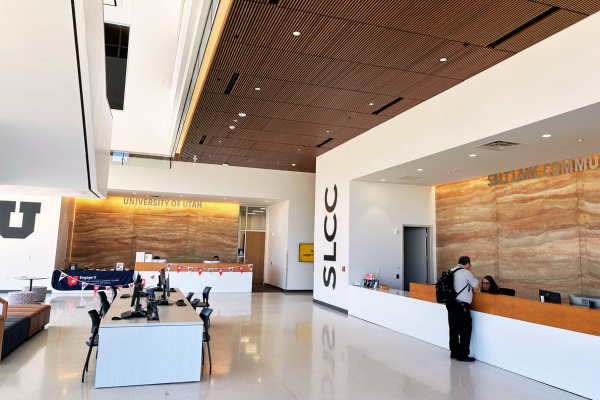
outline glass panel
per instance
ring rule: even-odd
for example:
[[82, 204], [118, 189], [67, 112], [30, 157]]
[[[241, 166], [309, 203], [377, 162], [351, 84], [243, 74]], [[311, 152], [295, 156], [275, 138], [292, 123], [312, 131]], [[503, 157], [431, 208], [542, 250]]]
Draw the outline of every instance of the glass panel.
[[266, 230], [266, 207], [248, 207], [248, 230]]
[[129, 32], [129, 28], [127, 27], [121, 27], [121, 38], [120, 45], [123, 47], [128, 47]]
[[105, 47], [105, 55], [108, 56], [113, 57], [117, 57], [118, 55], [118, 47], [109, 45], [108, 45], [106, 46]]
[[239, 229], [241, 230], [245, 230], [246, 228], [246, 206], [240, 206], [239, 219]]
[[237, 252], [238, 257], [242, 257], [244, 256], [245, 246], [245, 231], [239, 231], [238, 244], [238, 254]]
[[113, 25], [105, 24], [104, 28], [105, 32], [105, 44], [118, 46], [119, 45], [120, 35], [120, 27], [118, 26]]

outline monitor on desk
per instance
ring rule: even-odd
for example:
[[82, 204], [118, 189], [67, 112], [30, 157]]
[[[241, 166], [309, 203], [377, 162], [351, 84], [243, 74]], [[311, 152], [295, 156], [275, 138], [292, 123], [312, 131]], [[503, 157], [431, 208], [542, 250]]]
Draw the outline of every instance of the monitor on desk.
[[220, 261], [206, 260], [204, 260], [203, 263], [208, 264], [215, 264], [220, 263]]
[[588, 299], [589, 304], [589, 308], [600, 308], [600, 297], [598, 296], [591, 296], [571, 294], [569, 296], [569, 301], [570, 305], [584, 306], [583, 305], [584, 301]]
[[540, 300], [544, 302], [554, 303], [561, 304], [561, 297], [560, 293], [552, 292], [540, 289], [539, 292]]

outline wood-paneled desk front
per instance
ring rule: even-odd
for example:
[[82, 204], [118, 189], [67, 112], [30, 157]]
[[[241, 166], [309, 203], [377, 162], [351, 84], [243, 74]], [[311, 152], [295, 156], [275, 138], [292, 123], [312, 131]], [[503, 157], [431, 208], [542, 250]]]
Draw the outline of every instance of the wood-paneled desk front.
[[[149, 322], [144, 318], [120, 320], [111, 320], [116, 316], [120, 316], [122, 312], [131, 310], [131, 298], [121, 298], [121, 295], [131, 291], [125, 289], [120, 291], [100, 325], [98, 356], [95, 383], [95, 388], [190, 382], [200, 381], [201, 376], [203, 322], [178, 288], [170, 295], [170, 301], [174, 302], [183, 298], [187, 306], [181, 307], [176, 305], [159, 307], [159, 322]], [[145, 307], [145, 297], [141, 303]]]
[[[194, 292], [198, 298], [201, 298], [203, 289], [207, 286], [212, 287], [211, 294], [218, 293], [250, 293], [252, 290], [252, 272], [247, 263], [205, 263], [171, 263], [172, 267], [168, 273], [171, 287], [179, 287], [185, 293], [190, 292]], [[138, 272], [146, 282], [146, 287], [156, 285], [158, 281], [158, 271], [168, 263], [135, 263], [136, 276]], [[184, 266], [178, 274], [177, 270], [177, 264]], [[243, 272], [240, 272], [239, 266], [243, 266]], [[222, 275], [217, 271], [222, 268]], [[233, 272], [229, 272], [229, 268], [233, 268]], [[201, 267], [202, 273], [198, 273]], [[214, 272], [208, 272], [210, 268]], [[188, 271], [189, 266], [192, 270]]]

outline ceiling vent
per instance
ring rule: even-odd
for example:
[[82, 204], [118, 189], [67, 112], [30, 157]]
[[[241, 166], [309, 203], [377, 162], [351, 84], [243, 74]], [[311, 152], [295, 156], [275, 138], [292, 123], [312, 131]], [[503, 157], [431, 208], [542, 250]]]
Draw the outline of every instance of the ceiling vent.
[[486, 143], [482, 145], [476, 146], [473, 148], [480, 149], [499, 151], [503, 151], [523, 146], [528, 144], [526, 143], [522, 143], [506, 141], [498, 140], [492, 142]]
[[165, 196], [155, 195], [146, 195], [147, 198], [162, 198]]
[[408, 182], [411, 182], [423, 179], [426, 177], [416, 176], [412, 176], [406, 175], [404, 176], [393, 178], [396, 180]]

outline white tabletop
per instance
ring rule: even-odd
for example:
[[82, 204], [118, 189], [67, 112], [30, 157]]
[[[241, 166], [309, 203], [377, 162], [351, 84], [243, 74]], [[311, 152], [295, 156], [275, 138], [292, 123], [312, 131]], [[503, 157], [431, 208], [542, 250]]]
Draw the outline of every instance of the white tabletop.
[[21, 280], [37, 280], [46, 279], [50, 279], [50, 277], [37, 277], [21, 276], [17, 276], [19, 277], [14, 277], [14, 279]]
[[[151, 327], [154, 326], [179, 325], [203, 325], [202, 320], [178, 288], [175, 292], [170, 293], [169, 301], [174, 304], [170, 306], [158, 306], [159, 322], [153, 321], [149, 321], [145, 318], [136, 318], [121, 320], [111, 320], [115, 316], [120, 317], [122, 312], [133, 311], [131, 304], [131, 298], [120, 298], [124, 294], [129, 294], [133, 293], [133, 289], [121, 289], [106, 315], [102, 320], [100, 328], [118, 328], [132, 326], [140, 327], [145, 326]], [[174, 303], [182, 298], [187, 306], [184, 307], [178, 306]], [[140, 300], [141, 307], [146, 308], [146, 297], [142, 297]], [[156, 292], [157, 297], [163, 294], [161, 292]]]

